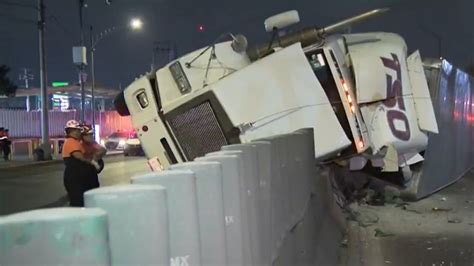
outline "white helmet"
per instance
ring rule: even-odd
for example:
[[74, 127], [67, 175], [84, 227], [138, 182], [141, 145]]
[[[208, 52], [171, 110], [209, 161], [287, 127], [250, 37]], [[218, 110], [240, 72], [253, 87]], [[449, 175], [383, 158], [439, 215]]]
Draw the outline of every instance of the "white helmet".
[[75, 120], [69, 120], [66, 124], [65, 129], [82, 129], [81, 125]]

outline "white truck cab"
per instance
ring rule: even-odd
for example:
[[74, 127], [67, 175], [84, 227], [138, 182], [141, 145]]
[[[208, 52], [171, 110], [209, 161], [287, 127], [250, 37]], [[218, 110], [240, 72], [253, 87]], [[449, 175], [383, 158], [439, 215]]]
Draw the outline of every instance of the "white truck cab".
[[390, 33], [338, 34], [334, 33], [342, 27], [381, 12], [372, 11], [319, 30], [312, 28], [278, 37], [276, 28], [271, 42], [251, 49], [241, 49], [247, 43], [241, 35], [230, 35], [233, 41], [216, 43], [178, 58], [156, 72], [146, 74], [136, 80], [117, 96], [115, 103], [120, 115], [130, 115], [152, 169], [160, 170], [171, 164], [188, 161], [220, 149], [224, 145], [246, 142], [275, 135], [289, 133], [302, 128], [314, 128], [316, 158], [320, 160], [349, 160], [352, 170], [360, 170], [370, 161], [373, 166], [392, 172], [422, 161], [421, 154], [427, 144], [427, 132], [437, 132], [437, 126], [419, 52], [407, 57], [405, 41], [400, 36]]

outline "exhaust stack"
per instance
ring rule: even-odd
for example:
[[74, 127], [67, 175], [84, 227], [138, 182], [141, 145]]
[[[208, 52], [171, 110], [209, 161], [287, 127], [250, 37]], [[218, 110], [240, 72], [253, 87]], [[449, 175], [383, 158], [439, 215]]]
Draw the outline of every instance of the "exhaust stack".
[[390, 10], [388, 8], [384, 8], [382, 9], [377, 9], [369, 11], [333, 24], [326, 27], [320, 29], [315, 27], [306, 28], [291, 34], [281, 37], [280, 36], [280, 40], [271, 44], [262, 44], [248, 50], [247, 49], [247, 54], [252, 61], [255, 61], [273, 52], [273, 49], [280, 46], [282, 47], [286, 47], [298, 42], [302, 42], [301, 43], [303, 47], [310, 45], [324, 39], [324, 35], [327, 34], [335, 33], [349, 26], [359, 23], [368, 19], [384, 13]]

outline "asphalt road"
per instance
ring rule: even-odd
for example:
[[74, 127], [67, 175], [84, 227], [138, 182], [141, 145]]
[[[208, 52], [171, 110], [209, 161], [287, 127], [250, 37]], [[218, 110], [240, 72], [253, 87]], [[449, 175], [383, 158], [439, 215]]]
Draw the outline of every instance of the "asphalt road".
[[[0, 215], [4, 215], [27, 210], [42, 208], [63, 206], [67, 205], [66, 192], [63, 185], [63, 177], [64, 165], [60, 163], [22, 167], [10, 169], [0, 169]], [[114, 156], [106, 158], [105, 168], [99, 177], [102, 186], [107, 186], [122, 183], [128, 183], [131, 176], [138, 173], [150, 171], [144, 157], [133, 157]]]

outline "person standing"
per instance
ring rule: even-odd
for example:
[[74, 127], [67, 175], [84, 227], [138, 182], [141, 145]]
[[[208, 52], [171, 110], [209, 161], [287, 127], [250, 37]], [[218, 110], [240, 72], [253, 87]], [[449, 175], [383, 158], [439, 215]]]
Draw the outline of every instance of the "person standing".
[[2, 153], [3, 155], [3, 150], [5, 135], [4, 127], [0, 127], [0, 153]]
[[10, 160], [11, 148], [11, 144], [12, 144], [9, 138], [9, 129], [4, 129], [3, 137], [4, 139], [2, 140], [3, 144], [2, 146], [4, 159], [5, 161], [9, 161]]
[[92, 160], [88, 160], [85, 156], [85, 150], [81, 142], [81, 134], [83, 129], [78, 122], [74, 120], [71, 120], [66, 123], [65, 130], [66, 138], [62, 148], [62, 156], [65, 164], [64, 177], [64, 185], [69, 198], [70, 206], [77, 207], [84, 207], [84, 202], [83, 195], [87, 187], [88, 183], [86, 179], [92, 168], [99, 169], [98, 163]]
[[87, 177], [86, 191], [91, 189], [98, 188], [100, 185], [98, 175], [104, 168], [103, 156], [104, 157], [106, 153], [106, 149], [100, 145], [94, 140], [93, 129], [90, 125], [84, 125], [82, 135], [82, 144], [85, 150], [84, 157], [89, 160], [98, 162], [99, 166], [99, 169], [93, 168], [90, 169], [90, 173], [87, 174], [86, 179]]
[[8, 161], [10, 159], [11, 147], [11, 142], [9, 139], [9, 130], [2, 127], [0, 129], [0, 148], [3, 154], [3, 157], [5, 161]]

